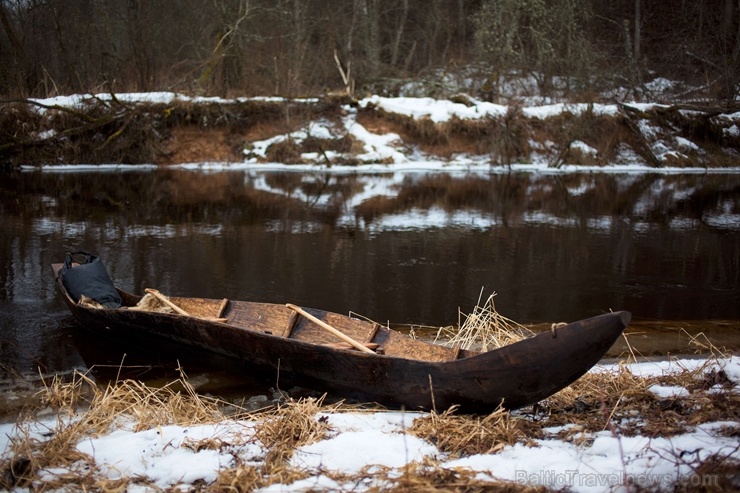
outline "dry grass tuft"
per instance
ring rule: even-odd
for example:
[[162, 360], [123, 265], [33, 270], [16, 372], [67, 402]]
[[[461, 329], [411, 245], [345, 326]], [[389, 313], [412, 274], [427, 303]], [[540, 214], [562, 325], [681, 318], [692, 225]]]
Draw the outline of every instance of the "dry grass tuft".
[[187, 424], [199, 424], [213, 422], [223, 417], [220, 408], [223, 403], [218, 399], [198, 395], [183, 374], [181, 379], [170, 383], [160, 388], [151, 388], [140, 382], [128, 380], [116, 384], [96, 393], [85, 416], [91, 431], [97, 434], [104, 432], [122, 416], [130, 416], [134, 421], [134, 431], [139, 431], [159, 426]]
[[[548, 426], [571, 425], [558, 436], [562, 439], [576, 440], [588, 433], [611, 429], [615, 432], [627, 436], [642, 435], [652, 437], [667, 437], [686, 432], [701, 423], [729, 420], [740, 420], [740, 396], [731, 390], [734, 385], [723, 371], [714, 369], [715, 360], [711, 358], [698, 368], [661, 376], [642, 377], [635, 375], [625, 366], [620, 366], [616, 371], [587, 373], [573, 384], [535, 406], [534, 412], [545, 414]], [[686, 395], [671, 397], [662, 397], [649, 389], [654, 386], [681, 387], [687, 391]]]
[[72, 382], [64, 382], [57, 376], [49, 383], [44, 382], [41, 400], [42, 407], [51, 408], [56, 414], [56, 424], [45, 431], [38, 432], [34, 427], [33, 414], [22, 415], [16, 425], [18, 429], [17, 438], [11, 438], [10, 447], [11, 454], [9, 458], [0, 462], [0, 469], [3, 473], [0, 477], [0, 487], [9, 489], [15, 486], [28, 486], [36, 476], [36, 472], [45, 467], [67, 467], [82, 457], [74, 448], [78, 434], [76, 423], [77, 409], [85, 399], [86, 387], [92, 383], [86, 376], [76, 373]]
[[693, 350], [695, 354], [708, 353], [712, 359], [728, 358], [732, 355], [731, 351], [724, 347], [716, 347], [703, 332], [693, 335], [683, 328], [680, 328], [680, 332], [689, 338], [688, 346]]
[[561, 432], [558, 437], [567, 441], [574, 441], [578, 443], [589, 433], [602, 431], [612, 425], [617, 418], [636, 418], [639, 411], [644, 408], [644, 404], [652, 400], [653, 394], [647, 390], [650, 385], [648, 380], [634, 375], [623, 365], [616, 372], [588, 373], [572, 384], [534, 407], [533, 413], [545, 415], [548, 426], [570, 426]]
[[396, 479], [390, 480], [384, 485], [372, 490], [379, 493], [390, 492], [415, 492], [454, 493], [476, 493], [480, 492], [503, 493], [529, 493], [551, 491], [543, 486], [532, 486], [515, 482], [503, 481], [494, 483], [475, 478], [476, 473], [468, 470], [455, 470], [437, 467], [435, 463], [429, 464], [411, 464], [406, 468], [401, 476]]
[[460, 312], [459, 317], [465, 316], [464, 322], [458, 323], [459, 329], [455, 330], [450, 327], [444, 327], [439, 330], [434, 342], [449, 346], [459, 346], [463, 349], [476, 349], [484, 352], [516, 342], [535, 334], [525, 327], [499, 314], [496, 309], [494, 302], [495, 292], [489, 296], [485, 302], [481, 305], [482, 290], [477, 305], [470, 314], [466, 316]]
[[329, 429], [329, 425], [323, 421], [315, 419], [317, 412], [335, 409], [340, 405], [331, 406], [327, 409], [323, 407], [323, 397], [318, 399], [308, 398], [295, 401], [290, 401], [274, 410], [266, 412], [256, 436], [269, 451], [265, 459], [265, 470], [273, 475], [286, 466], [296, 448], [324, 439]]
[[488, 454], [497, 452], [507, 445], [528, 441], [531, 436], [531, 428], [526, 420], [513, 417], [509, 412], [501, 408], [484, 417], [455, 414], [454, 406], [441, 414], [432, 412], [427, 416], [416, 419], [409, 432], [418, 437], [426, 440], [433, 444], [441, 451], [455, 457], [468, 456], [478, 454]]
[[242, 493], [250, 492], [260, 487], [268, 485], [264, 480], [261, 468], [253, 466], [241, 466], [221, 471], [213, 484], [207, 490], [217, 492]]
[[291, 467], [289, 463], [294, 451], [298, 448], [326, 438], [330, 428], [326, 421], [315, 417], [320, 412], [331, 412], [343, 408], [342, 404], [327, 406], [323, 404], [323, 397], [287, 401], [276, 408], [252, 416], [260, 420], [255, 436], [268, 451], [261, 466], [244, 465], [222, 471], [213, 486], [212, 491], [246, 492], [273, 484], [289, 484], [310, 476], [307, 472]]
[[726, 455], [714, 454], [708, 457], [697, 466], [694, 470], [694, 476], [688, 481], [676, 489], [677, 492], [690, 492], [694, 493], [709, 492], [715, 493], [720, 492], [736, 492], [740, 483], [740, 460], [737, 459], [737, 454], [740, 449], [739, 445], [732, 453]]
[[42, 406], [49, 406], [59, 413], [63, 413], [69, 415], [74, 415], [78, 407], [87, 405], [97, 389], [95, 382], [86, 375], [79, 372], [74, 372], [71, 382], [67, 382], [62, 378], [55, 375], [49, 383], [42, 376], [41, 380], [43, 388], [40, 401]]
[[[77, 470], [77, 463], [88, 463], [88, 457], [76, 450], [76, 445], [83, 437], [101, 435], [124, 423], [132, 423], [132, 430], [138, 431], [171, 424], [189, 425], [217, 421], [224, 418], [219, 408], [224, 404], [217, 399], [197, 395], [182, 373], [181, 379], [161, 388], [151, 388], [139, 382], [129, 380], [118, 382], [101, 391], [87, 375], [76, 373], [71, 382], [65, 382], [56, 377], [48, 384], [44, 383], [41, 405], [54, 411], [57, 422], [39, 435], [39, 424], [33, 412], [19, 417], [17, 438], [11, 440], [9, 458], [0, 461], [0, 487], [28, 486], [38, 479], [38, 472], [47, 468], [63, 468], [78, 471], [59, 477], [48, 486], [61, 488], [77, 483], [82, 488], [102, 488], [106, 491], [124, 489], [126, 485], [119, 482], [102, 484], [94, 476], [94, 468], [87, 467], [84, 474]], [[183, 388], [184, 392], [178, 391], [175, 387]]]

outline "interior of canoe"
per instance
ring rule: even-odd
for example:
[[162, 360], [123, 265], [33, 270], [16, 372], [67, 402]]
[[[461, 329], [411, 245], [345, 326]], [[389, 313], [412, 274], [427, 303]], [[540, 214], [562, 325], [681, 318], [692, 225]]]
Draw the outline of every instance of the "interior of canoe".
[[462, 350], [458, 347], [445, 347], [414, 339], [404, 334], [391, 330], [376, 323], [321, 310], [305, 309], [307, 316], [285, 305], [240, 301], [171, 297], [170, 301], [192, 316], [208, 319], [219, 319], [223, 322], [246, 330], [255, 331], [295, 340], [334, 347], [340, 349], [357, 350], [309, 318], [313, 317], [339, 331], [346, 336], [379, 354], [430, 361], [449, 361], [470, 356], [476, 352]]
[[[327, 324], [357, 344], [364, 346], [377, 354], [429, 361], [450, 361], [471, 356], [479, 353], [468, 350], [461, 350], [459, 346], [453, 347], [446, 347], [415, 339], [372, 322], [353, 318], [335, 313], [312, 309], [301, 309], [302, 314], [286, 305], [240, 301], [177, 297], [168, 297], [169, 301], [188, 316], [224, 323], [243, 329], [320, 345], [328, 346], [341, 350], [359, 350], [320, 326], [321, 322]], [[123, 310], [135, 307], [142, 297], [118, 289], [123, 301]], [[63, 264], [53, 264], [52, 268], [56, 279]], [[65, 288], [60, 281], [60, 288]]]

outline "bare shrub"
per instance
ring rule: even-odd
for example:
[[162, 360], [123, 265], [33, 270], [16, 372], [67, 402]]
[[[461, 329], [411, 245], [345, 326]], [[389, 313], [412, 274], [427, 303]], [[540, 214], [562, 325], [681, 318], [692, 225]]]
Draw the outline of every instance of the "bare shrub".
[[301, 155], [303, 151], [302, 148], [295, 140], [288, 138], [274, 143], [269, 146], [266, 151], [266, 157], [269, 162], [290, 163], [302, 163]]

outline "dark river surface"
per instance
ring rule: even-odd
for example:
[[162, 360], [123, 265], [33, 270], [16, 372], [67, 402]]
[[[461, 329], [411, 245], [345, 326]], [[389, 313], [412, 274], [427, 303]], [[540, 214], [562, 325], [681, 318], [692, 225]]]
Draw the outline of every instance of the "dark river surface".
[[[570, 321], [621, 308], [634, 312], [637, 342], [646, 338], [645, 352], [672, 353], [677, 330], [688, 327], [711, 334], [715, 342], [737, 350], [740, 331], [740, 174], [485, 174], [426, 172], [359, 174], [239, 171], [209, 172], [169, 170], [121, 172], [27, 172], [1, 175], [0, 222], [0, 370], [4, 380], [121, 363], [125, 350], [83, 335], [55, 290], [50, 263], [63, 261], [65, 252], [82, 249], [100, 254], [117, 286], [137, 293], [150, 286], [166, 294], [298, 304], [342, 313], [355, 312], [381, 323], [440, 326], [458, 323], [458, 310], [469, 314], [482, 294], [496, 293], [498, 312], [523, 324]], [[142, 367], [140, 378], [159, 378], [150, 359], [128, 351], [125, 364]], [[213, 370], [200, 370], [195, 362], [189, 374], [217, 381]]]

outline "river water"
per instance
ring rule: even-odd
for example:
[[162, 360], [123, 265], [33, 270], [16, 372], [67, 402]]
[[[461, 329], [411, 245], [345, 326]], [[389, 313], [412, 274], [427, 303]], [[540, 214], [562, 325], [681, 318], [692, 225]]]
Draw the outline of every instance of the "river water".
[[[0, 370], [5, 378], [120, 363], [122, 350], [82, 335], [55, 290], [50, 263], [63, 261], [65, 252], [82, 249], [100, 254], [117, 286], [137, 293], [150, 286], [166, 294], [289, 303], [347, 313], [351, 311], [382, 323], [440, 326], [458, 323], [459, 311], [466, 313], [495, 290], [498, 312], [523, 324], [570, 321], [621, 308], [632, 311], [636, 319], [655, 324], [690, 325], [716, 331], [720, 342], [737, 343], [740, 332], [740, 174], [584, 174], [395, 172], [366, 174], [248, 171], [200, 172], [181, 170], [120, 172], [21, 172], [2, 175], [0, 259]], [[126, 361], [133, 366], [137, 356], [128, 353]]]

